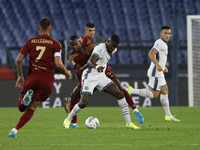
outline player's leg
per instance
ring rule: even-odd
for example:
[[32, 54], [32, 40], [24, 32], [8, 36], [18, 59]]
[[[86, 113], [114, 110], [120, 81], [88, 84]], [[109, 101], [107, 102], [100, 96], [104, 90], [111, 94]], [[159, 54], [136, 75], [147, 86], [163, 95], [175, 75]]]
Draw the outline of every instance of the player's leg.
[[[18, 104], [18, 108], [20, 112], [24, 112], [27, 108], [27, 107], [30, 103], [32, 99], [31, 100], [33, 93], [32, 87], [33, 88], [35, 88], [35, 84], [34, 86], [32, 82], [31, 81], [33, 77], [34, 79], [34, 76], [33, 75], [29, 75], [26, 80], [22, 89], [20, 93]], [[38, 81], [37, 80], [35, 81], [34, 82], [34, 83]]]
[[[70, 96], [71, 97], [70, 106], [70, 113], [74, 107], [80, 100], [80, 95], [81, 83], [80, 85], [81, 81], [74, 89]], [[71, 121], [70, 127], [68, 128], [79, 128], [78, 124], [77, 123], [77, 115], [73, 117]]]
[[63, 124], [63, 128], [67, 128], [66, 129], [70, 128], [70, 124], [73, 117], [77, 115], [84, 107], [86, 107], [89, 101], [90, 95], [88, 94], [82, 94], [81, 97], [80, 102], [74, 106], [74, 107], [71, 111], [68, 116], [64, 121]]
[[[40, 77], [40, 78], [37, 76], [31, 76], [31, 79], [27, 77], [26, 81], [29, 83], [24, 85], [27, 87], [33, 89], [34, 92], [32, 96], [32, 100], [25, 112], [21, 117], [17, 125], [13, 128], [9, 134], [10, 137], [16, 137], [17, 135], [18, 130], [24, 126], [32, 117], [34, 113], [34, 112], [39, 105], [48, 98], [52, 91], [53, 87], [53, 82], [49, 82], [49, 80], [45, 78]], [[37, 85], [37, 88], [34, 86]], [[25, 97], [27, 94], [23, 96]]]
[[89, 101], [90, 96], [93, 94], [93, 91], [96, 86], [98, 83], [98, 78], [95, 83], [95, 80], [94, 80], [90, 77], [89, 76], [86, 80], [84, 79], [83, 78], [84, 83], [83, 81], [81, 90], [80, 94], [81, 92], [81, 98], [78, 104], [76, 104], [69, 114], [67, 118], [64, 120], [63, 124], [63, 128], [69, 128], [72, 118], [78, 114], [78, 112], [79, 112], [85, 107], [86, 107]]
[[143, 97], [148, 97], [152, 99], [153, 97], [154, 99], [154, 95], [151, 90], [144, 88], [146, 89], [134, 89], [133, 87], [129, 86], [127, 86], [126, 90], [131, 96], [131, 94], [135, 94]]
[[131, 97], [127, 91], [121, 87], [121, 85], [118, 79], [119, 78], [113, 78], [111, 79], [123, 93], [127, 102], [132, 109], [139, 123], [143, 123], [144, 121], [144, 119], [142, 115], [138, 109], [137, 108]]
[[13, 128], [9, 134], [10, 137], [14, 137], [10, 135], [18, 136], [17, 135], [18, 130], [24, 126], [32, 117], [34, 113], [34, 112], [38, 106], [43, 102], [39, 101], [32, 101], [28, 107], [28, 109], [26, 111], [21, 117], [18, 123], [15, 127], [16, 128]]
[[106, 87], [102, 88], [103, 89], [105, 90], [103, 91], [112, 95], [117, 98], [118, 105], [119, 105], [121, 109], [125, 119], [126, 123], [126, 125], [128, 128], [139, 129], [139, 127], [138, 127], [131, 122], [130, 114], [128, 106], [128, 104], [125, 99], [123, 92], [115, 85], [117, 84], [112, 83]]
[[168, 121], [181, 121], [177, 119], [173, 116], [172, 115], [169, 108], [169, 104], [168, 91], [168, 86], [166, 85], [162, 87], [160, 93], [160, 101], [163, 108], [165, 112], [165, 120]]
[[[129, 86], [128, 85], [126, 89], [129, 94], [136, 94], [143, 97], [148, 97], [152, 99], [152, 98], [156, 98], [159, 94], [159, 92], [156, 92], [156, 91], [157, 90], [154, 90], [154, 88], [156, 85], [157, 78], [153, 77], [150, 77], [149, 80], [148, 86], [149, 84], [149, 86], [152, 90], [146, 88], [144, 89], [134, 89], [133, 87]], [[155, 91], [155, 92], [155, 93], [153, 93], [154, 91]]]

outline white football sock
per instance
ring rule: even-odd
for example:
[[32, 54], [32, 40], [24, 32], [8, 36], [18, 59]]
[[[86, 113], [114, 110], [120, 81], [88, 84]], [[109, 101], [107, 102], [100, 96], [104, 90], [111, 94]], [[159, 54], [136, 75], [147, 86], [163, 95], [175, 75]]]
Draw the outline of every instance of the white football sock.
[[163, 108], [165, 112], [166, 117], [167, 116], [171, 116], [171, 113], [169, 107], [169, 103], [168, 94], [165, 95], [161, 94], [160, 95], [160, 101]]
[[120, 107], [124, 116], [127, 126], [128, 125], [131, 123], [131, 120], [129, 111], [128, 104], [125, 99], [124, 97], [123, 99], [117, 100]]
[[73, 117], [77, 115], [82, 109], [77, 105], [79, 104], [76, 104], [73, 109], [72, 109], [70, 113], [66, 119], [67, 121], [71, 121]]
[[132, 111], [134, 112], [138, 112], [140, 111], [136, 108]]
[[14, 128], [10, 131], [14, 131], [15, 134], [17, 134], [18, 130], [15, 128]]
[[136, 94], [140, 96], [147, 97], [151, 98], [152, 100], [153, 96], [153, 93], [148, 89], [133, 89], [135, 88], [131, 89], [131, 93], [134, 94]]

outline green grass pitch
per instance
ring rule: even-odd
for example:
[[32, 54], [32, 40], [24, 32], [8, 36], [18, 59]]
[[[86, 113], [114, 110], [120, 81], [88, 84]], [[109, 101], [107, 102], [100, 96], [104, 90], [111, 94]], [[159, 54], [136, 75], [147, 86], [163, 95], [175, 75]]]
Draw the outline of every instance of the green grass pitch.
[[[22, 128], [18, 132], [18, 138], [12, 138], [8, 136], [10, 131], [17, 123], [22, 114], [18, 110], [18, 108], [0, 108], [0, 150], [55, 150], [53, 149], [62, 150], [87, 150], [91, 149], [100, 150], [154, 150], [200, 150], [200, 107], [195, 107], [191, 108], [187, 107], [171, 107], [171, 112], [182, 122], [164, 122], [164, 111], [162, 107], [153, 107], [139, 108], [145, 120], [143, 124], [138, 123], [134, 114], [130, 108], [130, 111], [132, 122], [141, 127], [141, 130], [127, 129], [125, 126], [125, 121], [122, 113], [120, 107], [85, 107], [77, 116], [81, 119], [78, 121], [79, 129], [65, 129], [61, 128], [63, 121], [67, 116], [63, 108], [38, 108], [35, 112], [33, 118]], [[87, 129], [85, 126], [85, 119], [90, 116], [94, 116], [98, 118], [100, 122], [100, 125], [98, 129]]]

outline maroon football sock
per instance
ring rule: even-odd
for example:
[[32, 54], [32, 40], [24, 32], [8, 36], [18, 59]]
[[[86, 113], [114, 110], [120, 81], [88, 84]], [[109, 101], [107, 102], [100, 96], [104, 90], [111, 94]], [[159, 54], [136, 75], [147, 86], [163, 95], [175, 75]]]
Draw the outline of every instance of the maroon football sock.
[[22, 104], [23, 99], [19, 99], [18, 104], [18, 108], [20, 112], [24, 112], [27, 108], [28, 107]]
[[27, 109], [26, 111], [21, 117], [18, 123], [15, 128], [18, 130], [24, 126], [32, 117], [34, 113], [35, 112], [31, 109]]
[[137, 108], [131, 97], [128, 92], [124, 89], [121, 91], [123, 91], [125, 98], [130, 107], [134, 110], [136, 108]]
[[[71, 111], [74, 107], [80, 100], [79, 98], [79, 100], [74, 102], [75, 101], [71, 101], [70, 104], [70, 113]], [[71, 123], [77, 123], [77, 114], [76, 117], [75, 115], [71, 121]]]

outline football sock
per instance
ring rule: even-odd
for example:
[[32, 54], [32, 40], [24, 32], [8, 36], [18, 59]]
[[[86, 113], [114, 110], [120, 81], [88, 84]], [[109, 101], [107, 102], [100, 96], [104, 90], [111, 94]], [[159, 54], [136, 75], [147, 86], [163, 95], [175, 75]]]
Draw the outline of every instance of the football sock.
[[136, 107], [136, 106], [128, 92], [124, 89], [121, 91], [123, 91], [125, 98], [130, 107], [134, 110]]
[[10, 131], [13, 131], [16, 135], [18, 131], [16, 128], [15, 128], [14, 128]]
[[138, 112], [140, 111], [136, 108], [132, 111], [134, 112]]
[[67, 121], [71, 121], [73, 117], [77, 115], [82, 109], [77, 105], [79, 104], [76, 104], [73, 109], [72, 109], [70, 113], [66, 119]]
[[123, 99], [117, 100], [120, 107], [124, 116], [127, 126], [128, 125], [132, 122], [131, 121], [129, 110], [128, 105], [124, 97]]
[[24, 126], [32, 117], [34, 113], [35, 112], [31, 109], [27, 109], [26, 111], [21, 117], [18, 123], [15, 128], [18, 130]]
[[131, 93], [133, 94], [137, 94], [137, 95], [145, 97], [153, 98], [153, 93], [148, 89], [133, 89], [135, 88], [131, 89]]
[[23, 102], [23, 99], [19, 99], [18, 104], [18, 108], [20, 112], [24, 112], [27, 108], [27, 106], [23, 105], [22, 100]]
[[[74, 102], [75, 101], [70, 101], [70, 113], [74, 107], [79, 101], [80, 99], [79, 100]], [[77, 123], [77, 115], [76, 115], [72, 118], [71, 123]]]
[[160, 101], [163, 108], [165, 112], [166, 117], [167, 116], [171, 116], [171, 113], [169, 109], [169, 103], [168, 94], [166, 94], [166, 95], [160, 94]]

